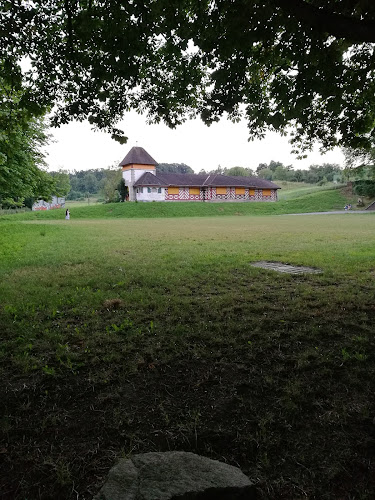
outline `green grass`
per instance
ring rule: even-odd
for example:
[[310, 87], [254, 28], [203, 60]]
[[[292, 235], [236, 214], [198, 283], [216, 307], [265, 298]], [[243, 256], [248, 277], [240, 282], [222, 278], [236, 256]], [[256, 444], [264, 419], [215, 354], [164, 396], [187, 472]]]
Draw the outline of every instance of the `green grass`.
[[[375, 218], [368, 214], [315, 216], [162, 218], [74, 219], [69, 220], [0, 221], [0, 317], [1, 331], [0, 366], [2, 382], [0, 398], [5, 405], [0, 424], [3, 465], [1, 483], [6, 498], [77, 498], [91, 498], [117, 457], [154, 450], [184, 449], [239, 465], [258, 485], [261, 498], [374, 498], [373, 472], [374, 446], [372, 420], [375, 413], [374, 274]], [[322, 268], [323, 274], [294, 276], [252, 268], [251, 261], [268, 260]], [[153, 210], [151, 204], [112, 205], [112, 210]], [[220, 208], [215, 205], [191, 205]]]
[[274, 181], [281, 189], [279, 192], [279, 200], [290, 200], [301, 197], [307, 195], [320, 192], [332, 190], [340, 190], [344, 186], [332, 183], [328, 183], [322, 186], [300, 182]]
[[90, 197], [89, 199], [86, 198], [78, 200], [68, 200], [67, 199], [66, 204], [71, 210], [71, 208], [84, 207], [88, 207], [94, 205], [98, 203], [98, 197], [99, 196], [95, 195]]
[[[169, 202], [132, 203], [100, 204], [72, 207], [67, 202], [66, 206], [70, 208], [72, 219], [127, 218], [192, 217], [232, 216], [265, 215], [271, 215], [323, 211], [342, 210], [348, 200], [340, 190], [326, 190], [311, 193], [294, 199], [275, 202], [241, 203], [213, 203]], [[11, 216], [3, 216], [1, 220], [53, 220], [64, 219], [65, 209], [54, 210], [21, 214], [15, 214]]]

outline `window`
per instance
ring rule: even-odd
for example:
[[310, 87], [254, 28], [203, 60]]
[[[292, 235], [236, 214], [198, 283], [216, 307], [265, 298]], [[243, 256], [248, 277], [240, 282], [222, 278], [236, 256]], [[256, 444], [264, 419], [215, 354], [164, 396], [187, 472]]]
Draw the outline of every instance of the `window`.
[[157, 192], [157, 188], [155, 187], [152, 188], [152, 193], [156, 193]]
[[271, 196], [271, 190], [269, 189], [263, 189], [263, 196]]
[[150, 193], [151, 193], [151, 188], [149, 187], [147, 187], [147, 192]]
[[235, 194], [238, 195], [244, 195], [245, 193], [245, 188], [235, 188]]
[[199, 195], [200, 193], [200, 188], [190, 187], [189, 190], [189, 194], [192, 195]]
[[227, 188], [225, 187], [217, 187], [216, 190], [216, 194], [221, 195], [226, 195], [227, 193]]
[[179, 194], [179, 187], [169, 187], [168, 190], [168, 194], [173, 195]]
[[140, 187], [138, 191], [139, 193], [143, 193], [143, 187]]
[[159, 187], [157, 191], [159, 194], [162, 192], [161, 188]]

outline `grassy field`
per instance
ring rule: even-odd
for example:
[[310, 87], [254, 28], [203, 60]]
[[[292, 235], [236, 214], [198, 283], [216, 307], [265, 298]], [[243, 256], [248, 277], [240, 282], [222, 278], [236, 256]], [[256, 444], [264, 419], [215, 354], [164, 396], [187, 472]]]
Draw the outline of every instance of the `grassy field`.
[[[375, 218], [370, 214], [322, 216], [218, 217], [159, 219], [121, 219], [54, 221], [0, 222], [0, 254], [1, 394], [0, 490], [2, 499], [92, 499], [116, 459], [133, 453], [160, 450], [188, 450], [238, 466], [257, 483], [260, 499], [301, 498], [373, 499], [375, 494], [374, 472], [375, 356], [374, 332]], [[323, 274], [294, 276], [253, 268], [249, 263], [261, 259], [321, 268]]]
[[289, 200], [293, 199], [298, 198], [305, 195], [331, 190], [339, 190], [343, 188], [343, 185], [340, 185], [332, 183], [327, 183], [321, 186], [314, 184], [299, 182], [278, 181], [274, 181], [281, 189], [278, 196], [279, 200]]
[[66, 201], [66, 204], [69, 205], [70, 209], [80, 207], [85, 207], [92, 206], [98, 203], [98, 199], [99, 197], [98, 195], [94, 195], [89, 198], [90, 199], [84, 198], [80, 200], [70, 200]]
[[[72, 219], [128, 218], [193, 217], [269, 215], [342, 210], [347, 202], [352, 202], [354, 208], [354, 202], [340, 189], [331, 190], [317, 191], [307, 194], [303, 191], [299, 196], [289, 200], [282, 200], [276, 203], [265, 202], [251, 203], [214, 203], [170, 202], [96, 204], [88, 205], [66, 205], [70, 210]], [[64, 218], [65, 213], [64, 209], [39, 212], [32, 212], [9, 215], [2, 215], [1, 220], [17, 221], [24, 220], [60, 220]]]

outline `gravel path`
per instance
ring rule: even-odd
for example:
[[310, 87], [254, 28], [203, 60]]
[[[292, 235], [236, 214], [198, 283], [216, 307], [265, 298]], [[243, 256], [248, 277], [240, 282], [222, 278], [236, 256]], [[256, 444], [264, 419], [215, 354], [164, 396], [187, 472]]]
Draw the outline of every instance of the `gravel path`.
[[350, 210], [352, 211], [340, 211], [320, 212], [312, 212], [306, 213], [286, 214], [282, 214], [285, 215], [323, 215], [342, 214], [367, 214], [374, 213], [373, 211], [359, 210], [354, 211]]

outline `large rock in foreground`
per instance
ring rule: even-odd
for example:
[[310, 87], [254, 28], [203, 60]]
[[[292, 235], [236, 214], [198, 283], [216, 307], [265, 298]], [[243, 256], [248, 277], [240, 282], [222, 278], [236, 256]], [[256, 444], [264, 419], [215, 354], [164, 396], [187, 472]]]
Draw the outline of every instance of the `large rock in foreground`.
[[154, 452], [136, 455], [129, 459], [122, 459], [110, 471], [106, 482], [94, 500], [246, 500], [254, 500], [256, 496], [255, 488], [249, 479], [238, 468], [191, 453], [190, 452], [172, 452], [158, 453]]

